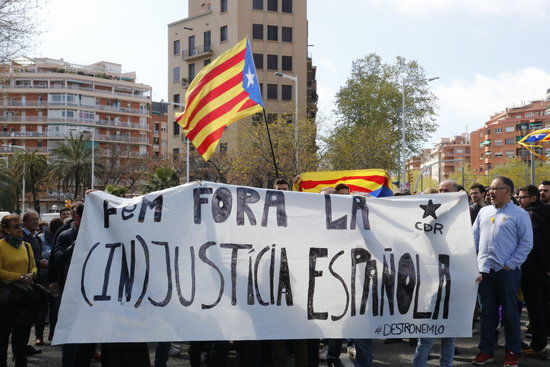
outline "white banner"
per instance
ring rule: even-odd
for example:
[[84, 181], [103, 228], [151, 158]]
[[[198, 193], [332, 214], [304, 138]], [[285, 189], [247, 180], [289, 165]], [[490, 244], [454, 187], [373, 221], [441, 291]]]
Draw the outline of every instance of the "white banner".
[[372, 198], [279, 191], [202, 182], [189, 184], [131, 199], [118, 198], [103, 192], [93, 192], [88, 197], [61, 304], [54, 343], [277, 339], [427, 337], [471, 336], [471, 325], [476, 293], [477, 266], [466, 195], [462, 193]]

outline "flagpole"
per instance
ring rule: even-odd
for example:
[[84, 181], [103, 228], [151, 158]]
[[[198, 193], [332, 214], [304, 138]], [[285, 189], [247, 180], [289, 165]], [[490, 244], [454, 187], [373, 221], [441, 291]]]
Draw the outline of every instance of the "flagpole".
[[189, 139], [186, 138], [186, 183], [189, 183], [190, 175], [190, 166], [189, 168], [190, 160], [189, 156], [190, 152], [190, 143]]
[[278, 177], [279, 179], [279, 173], [277, 164], [274, 151], [269, 129], [268, 122], [266, 114], [265, 108], [262, 108], [263, 112], [264, 119], [266, 127], [269, 143], [271, 150], [273, 161], [274, 166], [277, 179]]

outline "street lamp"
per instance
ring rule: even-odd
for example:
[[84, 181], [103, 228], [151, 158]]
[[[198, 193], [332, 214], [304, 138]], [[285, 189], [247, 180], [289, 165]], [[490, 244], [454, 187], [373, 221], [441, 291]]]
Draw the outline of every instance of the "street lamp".
[[95, 177], [95, 129], [96, 128], [92, 127], [87, 129], [83, 129], [83, 131], [91, 133], [92, 154], [91, 171], [91, 187], [92, 191], [94, 189]]
[[[190, 143], [189, 138], [188, 140], [186, 136], [186, 183], [189, 183], [190, 175], [190, 170], [189, 166], [190, 162], [190, 156], [189, 158], [190, 152]], [[165, 101], [162, 98], [160, 102], [161, 107], [164, 103], [178, 107], [185, 107], [185, 105], [180, 103]]]
[[401, 154], [401, 171], [399, 176], [400, 188], [404, 188], [406, 180], [405, 178], [406, 172], [406, 158], [405, 153], [406, 149], [405, 116], [406, 112], [405, 105], [405, 97], [406, 87], [409, 82], [422, 81], [430, 82], [439, 79], [439, 77], [433, 77], [431, 78], [407, 78], [403, 79], [402, 84], [402, 105], [401, 128], [401, 137], [402, 141]]
[[298, 76], [293, 76], [279, 72], [274, 72], [275, 75], [280, 77], [289, 79], [293, 81], [295, 85], [295, 91], [294, 95], [295, 103], [294, 129], [295, 149], [295, 162], [296, 170], [298, 170], [298, 151], [297, 147], [298, 143], [298, 129], [297, 125], [298, 121], [298, 95], [299, 97], [298, 90]]
[[[21, 212], [21, 216], [24, 212], [24, 208], [25, 202], [24, 204], [25, 198], [25, 170], [26, 172], [25, 162], [23, 162], [22, 186], [22, 191], [21, 193], [22, 197]], [[10, 148], [10, 153], [12, 148], [16, 148], [21, 149], [27, 152], [27, 150], [25, 146], [19, 145], [3, 144], [2, 147], [6, 147]]]

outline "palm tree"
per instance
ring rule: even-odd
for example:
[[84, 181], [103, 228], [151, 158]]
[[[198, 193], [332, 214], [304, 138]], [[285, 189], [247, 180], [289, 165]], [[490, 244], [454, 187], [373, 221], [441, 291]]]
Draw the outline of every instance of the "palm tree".
[[16, 154], [13, 159], [13, 166], [16, 172], [19, 172], [20, 178], [24, 174], [26, 183], [25, 192], [30, 190], [32, 194], [33, 206], [36, 211], [40, 211], [40, 202], [38, 198], [38, 185], [46, 176], [48, 170], [48, 166], [46, 156], [40, 153], [37, 151], [25, 151], [17, 153]]
[[143, 187], [144, 193], [161, 190], [164, 189], [179, 185], [179, 179], [177, 174], [172, 168], [168, 167], [157, 167], [154, 172], [154, 173], [150, 175], [147, 183]]
[[15, 179], [5, 160], [0, 160], [0, 210], [4, 210], [14, 212], [17, 200], [17, 184]]
[[74, 200], [79, 194], [83, 194], [82, 189], [87, 184], [89, 184], [89, 180], [91, 173], [91, 151], [90, 138], [85, 139], [82, 135], [75, 137], [71, 136], [52, 150], [51, 167], [49, 178], [51, 182], [60, 184], [64, 191], [69, 191], [70, 188], [74, 188]]

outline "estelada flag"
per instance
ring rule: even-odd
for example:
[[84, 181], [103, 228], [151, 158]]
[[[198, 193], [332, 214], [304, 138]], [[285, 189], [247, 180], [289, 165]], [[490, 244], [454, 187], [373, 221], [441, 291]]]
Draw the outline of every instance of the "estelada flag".
[[351, 192], [364, 192], [369, 194], [374, 197], [393, 196], [393, 192], [389, 187], [389, 175], [384, 169], [364, 169], [362, 170], [350, 170], [330, 171], [308, 172], [300, 174], [299, 180], [294, 183], [293, 190], [307, 192], [314, 192], [318, 193], [322, 189], [326, 187], [334, 187], [340, 183], [344, 183], [349, 187]]
[[530, 133], [523, 137], [518, 143], [523, 146], [532, 153], [538, 157], [548, 161], [548, 157], [544, 154], [540, 154], [534, 149], [543, 147], [542, 143], [546, 142], [550, 142], [550, 129], [546, 128], [547, 129], [540, 129]]
[[205, 160], [209, 160], [217, 145], [226, 126], [243, 118], [262, 111], [263, 107], [263, 102], [250, 45], [246, 37], [234, 47], [222, 54], [198, 73], [191, 83], [185, 96], [185, 109], [183, 113], [176, 115], [176, 120], [183, 128], [185, 134]]

